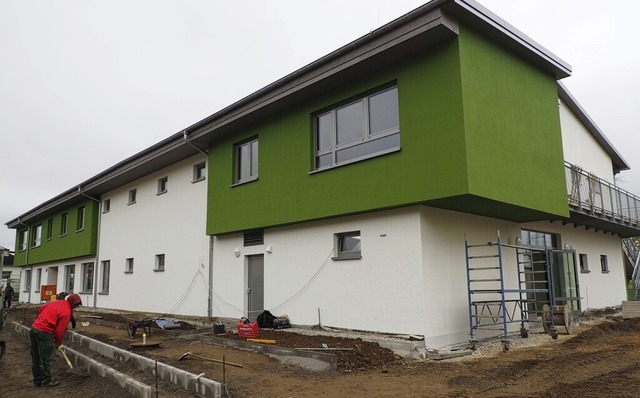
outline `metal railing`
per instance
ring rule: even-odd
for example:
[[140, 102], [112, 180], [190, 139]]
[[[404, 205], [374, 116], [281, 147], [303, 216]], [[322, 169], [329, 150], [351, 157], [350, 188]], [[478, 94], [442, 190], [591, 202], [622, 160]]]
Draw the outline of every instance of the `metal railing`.
[[590, 173], [583, 170], [578, 166], [565, 162], [565, 173], [569, 205], [586, 214], [635, 227], [640, 227], [640, 198], [621, 188]]

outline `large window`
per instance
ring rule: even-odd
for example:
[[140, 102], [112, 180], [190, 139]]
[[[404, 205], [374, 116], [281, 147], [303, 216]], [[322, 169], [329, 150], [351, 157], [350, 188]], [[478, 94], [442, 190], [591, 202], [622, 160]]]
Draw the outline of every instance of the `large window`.
[[82, 292], [86, 292], [89, 293], [93, 291], [94, 269], [94, 263], [82, 263]]
[[314, 117], [315, 133], [315, 169], [321, 169], [340, 165], [398, 150], [400, 146], [400, 135], [397, 87], [392, 87], [322, 113], [318, 114]]
[[238, 184], [255, 180], [258, 178], [258, 139], [256, 138], [250, 141], [235, 145], [234, 149], [235, 153], [235, 164], [234, 183]]
[[102, 262], [101, 287], [101, 289], [100, 293], [104, 294], [108, 294], [109, 292], [110, 269], [110, 260], [106, 260]]

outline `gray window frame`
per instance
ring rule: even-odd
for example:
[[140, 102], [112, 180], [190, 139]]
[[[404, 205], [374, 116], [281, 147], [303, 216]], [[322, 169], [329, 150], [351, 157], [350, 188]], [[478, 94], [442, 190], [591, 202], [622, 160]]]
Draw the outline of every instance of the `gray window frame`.
[[590, 273], [590, 271], [588, 261], [588, 257], [586, 253], [579, 253], [578, 255], [580, 272], [583, 273]]
[[132, 274], [134, 271], [134, 258], [126, 258], [125, 263], [125, 269], [124, 273], [127, 274]]
[[[400, 147], [400, 138], [398, 88], [396, 84], [362, 96], [357, 99], [314, 114], [313, 119], [314, 154], [313, 171], [321, 171], [398, 151]], [[395, 98], [397, 125], [375, 132], [371, 132], [371, 99], [392, 90], [395, 90]], [[339, 144], [339, 112], [355, 105], [360, 105], [361, 113], [358, 117], [362, 124], [362, 136], [350, 140]], [[321, 140], [320, 124], [323, 117], [327, 117], [328, 129], [326, 133], [330, 135], [328, 140]], [[339, 159], [339, 154], [348, 150], [364, 152], [342, 160]], [[367, 148], [370, 144], [379, 143], [384, 139], [389, 140], [379, 150], [373, 147]], [[330, 159], [327, 164], [321, 164], [321, 158]], [[320, 141], [326, 141], [325, 147], [320, 148]]]
[[109, 292], [110, 274], [110, 260], [105, 260], [101, 261], [101, 274], [100, 288], [101, 286], [100, 294], [108, 294]]
[[90, 262], [81, 264], [82, 270], [82, 280], [81, 293], [89, 293], [93, 292], [94, 285], [95, 271], [95, 262]]
[[127, 204], [130, 205], [132, 205], [136, 203], [137, 201], [137, 189], [135, 188], [128, 190], [128, 200]]
[[[259, 150], [259, 141], [257, 136], [248, 140], [235, 144], [234, 145], [234, 175], [233, 186], [238, 185], [258, 180]], [[249, 171], [247, 175], [243, 171], [248, 169]], [[245, 148], [247, 149], [247, 153], [242, 153]]]
[[85, 206], [79, 206], [77, 210], [77, 219], [76, 232], [78, 232], [84, 230], [85, 224], [85, 220], [86, 210]]
[[157, 191], [157, 195], [161, 195], [167, 193], [168, 191], [168, 176], [166, 176], [159, 179], [158, 180]]
[[110, 212], [110, 199], [104, 199], [102, 203], [102, 214]]
[[608, 263], [608, 259], [607, 255], [600, 255], [601, 272], [604, 273], [608, 273], [610, 272]]
[[192, 181], [193, 183], [201, 181], [206, 179], [206, 162], [204, 161], [193, 166], [193, 176]]
[[[352, 231], [348, 232], [336, 233], [334, 236], [335, 256], [331, 258], [338, 261], [341, 260], [356, 260], [362, 258], [361, 245], [362, 236], [361, 231]], [[354, 238], [361, 242], [357, 244], [358, 248], [357, 250], [344, 250], [343, 247], [344, 240], [350, 238]]]
[[166, 260], [166, 256], [163, 252], [162, 254], [156, 254], [155, 259], [154, 272], [164, 272], [165, 270]]

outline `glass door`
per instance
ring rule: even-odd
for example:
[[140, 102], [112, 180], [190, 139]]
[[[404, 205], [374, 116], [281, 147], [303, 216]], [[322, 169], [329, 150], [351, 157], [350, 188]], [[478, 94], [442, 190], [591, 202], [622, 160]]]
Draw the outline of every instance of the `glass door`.
[[572, 311], [580, 311], [580, 301], [579, 286], [576, 269], [575, 250], [550, 250], [552, 287], [555, 305], [563, 305], [568, 304]]

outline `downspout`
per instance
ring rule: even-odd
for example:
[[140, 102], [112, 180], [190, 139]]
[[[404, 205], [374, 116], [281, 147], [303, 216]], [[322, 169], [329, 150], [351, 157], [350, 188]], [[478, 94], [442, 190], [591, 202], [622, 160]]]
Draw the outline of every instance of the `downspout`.
[[96, 263], [94, 269], [93, 298], [93, 308], [96, 309], [97, 307], [97, 296], [98, 274], [99, 274], [98, 270], [100, 267], [99, 257], [100, 239], [101, 219], [102, 209], [101, 211], [102, 202], [99, 200], [87, 195], [82, 192], [80, 184], [78, 187], [78, 193], [83, 196], [92, 200], [98, 203], [98, 217], [97, 226], [96, 259]]
[[213, 280], [213, 264], [214, 242], [214, 236], [210, 236], [209, 249], [209, 265], [208, 298], [208, 306], [207, 315], [209, 318], [213, 317], [213, 286], [212, 288]]
[[198, 151], [208, 156], [208, 152], [205, 150], [197, 146], [190, 141], [189, 140], [187, 130], [185, 130], [187, 129], [183, 130], [183, 137], [186, 144], [187, 144]]
[[[29, 266], [31, 271], [33, 271], [33, 267], [29, 264], [29, 259], [30, 239], [30, 235], [31, 233], [30, 226], [21, 222], [19, 218], [18, 219], [18, 223], [26, 227], [27, 227], [26, 245], [25, 266]], [[29, 288], [28, 291], [28, 299], [27, 301], [30, 305], [31, 295], [31, 288]], [[31, 278], [34, 275], [30, 275]], [[29, 285], [30, 287], [30, 282]]]

